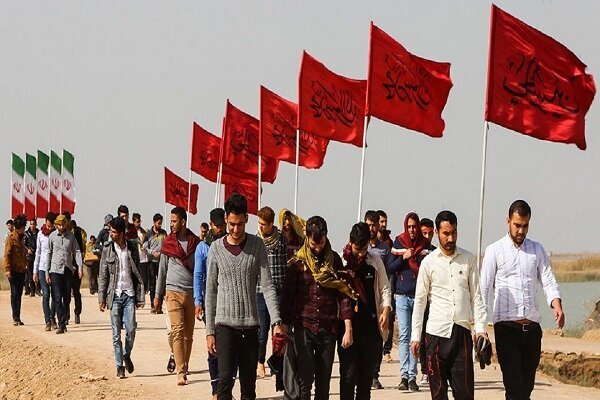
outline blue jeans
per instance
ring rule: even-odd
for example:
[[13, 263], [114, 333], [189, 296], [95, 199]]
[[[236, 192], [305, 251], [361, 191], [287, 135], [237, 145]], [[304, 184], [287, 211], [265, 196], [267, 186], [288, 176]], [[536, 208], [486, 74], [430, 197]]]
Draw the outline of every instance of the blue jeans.
[[45, 323], [50, 324], [55, 317], [55, 302], [50, 300], [51, 294], [51, 287], [47, 284], [46, 279], [46, 271], [39, 270], [38, 275], [38, 280], [41, 288], [42, 296], [42, 308], [43, 310]]
[[257, 301], [256, 301], [260, 327], [258, 337], [259, 350], [258, 351], [258, 362], [264, 365], [266, 358], [266, 349], [270, 327], [270, 318], [263, 293], [257, 293]]
[[412, 318], [414, 303], [414, 297], [395, 294], [396, 310], [398, 320], [399, 332], [399, 354], [401, 379], [416, 380], [417, 372], [417, 361], [410, 351], [410, 346]]
[[[137, 323], [136, 324], [135, 301], [135, 296], [130, 296], [123, 292], [120, 296], [115, 295], [112, 306], [111, 315], [111, 319], [113, 342], [115, 357], [115, 362], [117, 367], [123, 366], [123, 358], [130, 358], [135, 338]], [[125, 328], [125, 346], [123, 347], [121, 339], [121, 329]]]

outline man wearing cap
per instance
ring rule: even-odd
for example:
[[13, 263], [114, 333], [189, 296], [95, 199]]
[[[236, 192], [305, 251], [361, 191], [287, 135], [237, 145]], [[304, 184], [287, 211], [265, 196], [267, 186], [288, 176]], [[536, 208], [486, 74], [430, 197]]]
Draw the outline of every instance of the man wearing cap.
[[56, 230], [50, 234], [48, 243], [49, 247], [49, 252], [47, 264], [47, 270], [49, 273], [46, 277], [47, 283], [52, 285], [52, 290], [58, 322], [57, 334], [62, 334], [66, 332], [67, 318], [70, 305], [70, 297], [73, 280], [73, 275], [77, 274], [80, 280], [83, 274], [81, 252], [74, 236], [68, 229], [68, 223], [67, 218], [63, 215], [59, 215], [55, 221]]

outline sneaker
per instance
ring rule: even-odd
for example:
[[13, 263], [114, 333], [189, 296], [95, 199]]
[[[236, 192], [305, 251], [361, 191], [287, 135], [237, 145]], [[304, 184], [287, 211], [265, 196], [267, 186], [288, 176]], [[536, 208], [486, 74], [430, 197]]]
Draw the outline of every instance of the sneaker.
[[76, 314], [78, 315], [75, 315], [75, 324], [80, 324], [80, 315]]
[[403, 391], [407, 391], [408, 389], [408, 379], [404, 378], [403, 377], [400, 383], [397, 388], [398, 390]]
[[117, 378], [121, 379], [125, 378], [125, 367], [121, 366], [120, 366], [118, 367], [117, 368]]
[[419, 391], [419, 387], [416, 383], [416, 380], [410, 380], [408, 383], [408, 390], [411, 392], [415, 392]]
[[129, 374], [133, 373], [134, 371], [134, 365], [130, 357], [129, 358], [128, 356], [123, 358], [124, 364], [125, 364], [125, 368]]
[[423, 386], [427, 386], [429, 385], [429, 381], [428, 376], [429, 375], [423, 374], [420, 381], [419, 385]]
[[378, 378], [374, 378], [372, 382], [372, 384], [371, 388], [375, 390], [383, 389], [383, 385], [381, 383]]
[[167, 365], [167, 370], [169, 373], [173, 373], [175, 371], [176, 365], [173, 354], [171, 354]]
[[390, 354], [389, 353], [385, 353], [383, 357], [383, 361], [387, 363], [391, 363], [392, 362], [392, 358]]
[[51, 324], [49, 323], [48, 322], [45, 326], [45, 331], [51, 331], [52, 327], [51, 329]]

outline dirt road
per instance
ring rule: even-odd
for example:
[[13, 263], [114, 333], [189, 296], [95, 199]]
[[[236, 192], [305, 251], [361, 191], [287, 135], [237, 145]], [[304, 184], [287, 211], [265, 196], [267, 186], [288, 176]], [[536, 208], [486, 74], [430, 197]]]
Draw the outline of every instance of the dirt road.
[[[85, 294], [81, 325], [69, 325], [68, 333], [61, 335], [44, 331], [40, 297], [23, 299], [22, 319], [26, 326], [12, 327], [9, 292], [1, 291], [0, 299], [0, 399], [42, 399], [51, 398], [74, 399], [188, 399], [210, 399], [210, 380], [207, 369], [204, 330], [202, 322], [196, 324], [194, 350], [190, 364], [191, 369], [190, 384], [184, 387], [176, 386], [176, 377], [165, 370], [169, 353], [165, 330], [165, 315], [151, 315], [148, 308], [137, 311], [138, 329], [132, 358], [135, 365], [135, 372], [122, 380], [116, 379], [110, 328], [109, 315], [98, 311], [96, 297]], [[585, 400], [600, 399], [600, 390], [564, 384], [539, 374], [533, 398], [547, 400], [569, 399]], [[399, 381], [398, 362], [382, 365], [382, 382], [386, 389], [373, 391], [372, 398], [376, 400], [405, 398], [417, 400], [430, 398], [428, 388], [424, 387], [420, 393], [401, 393], [395, 389]], [[499, 367], [494, 364], [483, 371], [476, 367], [476, 399], [504, 400]], [[556, 346], [559, 350], [576, 351], [582, 346], [588, 351], [600, 353], [600, 343], [573, 339], [551, 338], [543, 346]], [[258, 399], [282, 399], [281, 393], [275, 393], [274, 384], [270, 379], [262, 379], [257, 381]], [[331, 385], [332, 399], [339, 399], [337, 363]], [[239, 400], [239, 390], [236, 384], [236, 396]], [[397, 348], [392, 355], [397, 359]]]

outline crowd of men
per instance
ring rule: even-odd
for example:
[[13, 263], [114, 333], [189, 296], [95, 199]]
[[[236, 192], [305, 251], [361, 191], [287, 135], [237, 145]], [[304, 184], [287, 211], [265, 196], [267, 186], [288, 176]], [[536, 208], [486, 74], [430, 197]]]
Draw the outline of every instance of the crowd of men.
[[[155, 213], [150, 229], [141, 228], [141, 216], [134, 213], [131, 224], [127, 206], [119, 206], [116, 217], [105, 215], [103, 229], [85, 245], [87, 234], [67, 214], [48, 214], [40, 231], [33, 220], [25, 233], [26, 220], [23, 215], [11, 220], [5, 246], [5, 270], [10, 283], [14, 326], [23, 325], [20, 314], [22, 295], [41, 294], [46, 331], [66, 332], [70, 317], [70, 299], [74, 297], [74, 324], [80, 323], [81, 307], [80, 288], [84, 263], [90, 267], [90, 293], [98, 295], [99, 311], [110, 311], [116, 371], [119, 379], [135, 371], [131, 356], [137, 328], [136, 309], [144, 306], [146, 292], [151, 298], [151, 313], [162, 314], [164, 305], [170, 354], [166, 370], [176, 373], [178, 385], [187, 385], [196, 319], [206, 324], [206, 344], [213, 399], [231, 399], [236, 378], [240, 384], [241, 399], [256, 399], [256, 379], [266, 376], [268, 366], [275, 379], [276, 391], [284, 391], [286, 399], [328, 399], [335, 352], [339, 358], [340, 399], [370, 399], [371, 391], [383, 388], [379, 380], [381, 362], [390, 362], [394, 328], [397, 319], [400, 368], [398, 390], [411, 393], [428, 384], [433, 399], [447, 399], [449, 386], [455, 399], [474, 399], [473, 348], [482, 366], [489, 362], [491, 345], [486, 331], [487, 314], [493, 316], [495, 342], [507, 399], [530, 399], [541, 350], [540, 312], [536, 299], [536, 283], [540, 281], [559, 328], [564, 325], [561, 297], [546, 252], [540, 244], [526, 238], [532, 209], [521, 199], [510, 204], [507, 220], [508, 232], [504, 237], [487, 247], [480, 272], [474, 255], [457, 245], [458, 221], [454, 212], [442, 210], [433, 221], [411, 212], [404, 218], [404, 230], [392, 240], [385, 211], [367, 210], [363, 220], [349, 229], [347, 245], [338, 253], [331, 247], [327, 222], [318, 215], [305, 220], [286, 209], [280, 210], [277, 228], [274, 209], [264, 207], [258, 211], [258, 234], [247, 233], [248, 205], [243, 195], [232, 194], [223, 207], [211, 210], [209, 224], [203, 223], [197, 236], [187, 227], [187, 213], [181, 206], [171, 209], [169, 233], [162, 229], [163, 217]], [[272, 352], [266, 359], [270, 333]], [[417, 383], [418, 363], [421, 367], [421, 380]], [[435, 235], [439, 247], [431, 245]]]

